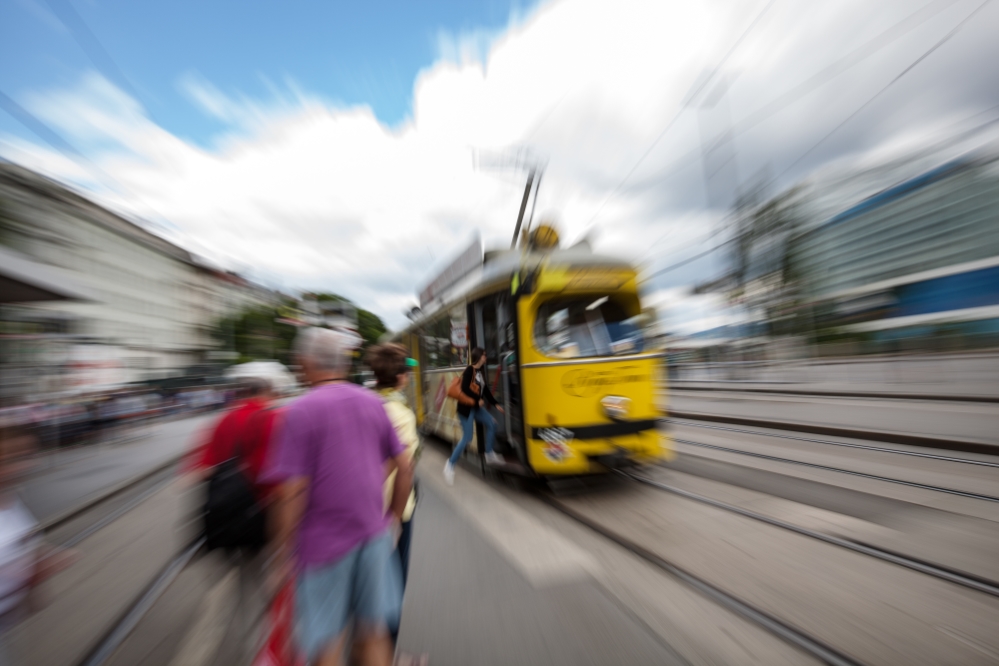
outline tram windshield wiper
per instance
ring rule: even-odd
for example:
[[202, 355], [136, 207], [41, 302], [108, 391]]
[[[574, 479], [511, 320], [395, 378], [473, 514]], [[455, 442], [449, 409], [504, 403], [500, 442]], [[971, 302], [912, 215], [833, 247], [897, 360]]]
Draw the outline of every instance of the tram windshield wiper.
[[609, 300], [609, 296], [603, 296], [594, 301], [586, 307], [586, 311], [591, 311], [598, 308]]

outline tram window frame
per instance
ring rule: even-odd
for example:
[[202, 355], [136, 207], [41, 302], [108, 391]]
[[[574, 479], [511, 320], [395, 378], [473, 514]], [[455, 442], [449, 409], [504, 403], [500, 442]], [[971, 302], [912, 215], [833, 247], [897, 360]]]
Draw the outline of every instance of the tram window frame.
[[[544, 301], [536, 309], [531, 330], [532, 343], [536, 351], [549, 358], [558, 359], [577, 359], [619, 356], [643, 352], [648, 343], [639, 324], [642, 313], [638, 295], [596, 293], [587, 294], [558, 295]], [[567, 322], [562, 326], [564, 341], [552, 344], [551, 339], [555, 332], [549, 329], [549, 323], [556, 315], [587, 302], [582, 312], [573, 313], [583, 315], [585, 322], [573, 324], [568, 323], [569, 314], [565, 315]], [[612, 340], [607, 324], [631, 324], [633, 334], [619, 340]], [[605, 315], [608, 306], [618, 309], [623, 316], [609, 321]], [[631, 339], [635, 340], [631, 347], [622, 343]], [[590, 346], [585, 349], [582, 345], [587, 338]], [[592, 308], [596, 316], [587, 314]]]
[[446, 318], [442, 317], [432, 321], [420, 330], [420, 337], [421, 353], [424, 359], [424, 366], [428, 369], [434, 368], [447, 367], [449, 359], [449, 349], [441, 344], [441, 337], [440, 335], [441, 323], [446, 322]]
[[464, 320], [455, 318], [448, 312], [444, 312], [438, 317], [420, 329], [419, 342], [422, 356], [425, 360], [424, 365], [427, 369], [435, 369], [452, 368], [464, 365], [468, 350], [455, 348], [451, 339], [452, 328], [454, 324], [464, 325]]

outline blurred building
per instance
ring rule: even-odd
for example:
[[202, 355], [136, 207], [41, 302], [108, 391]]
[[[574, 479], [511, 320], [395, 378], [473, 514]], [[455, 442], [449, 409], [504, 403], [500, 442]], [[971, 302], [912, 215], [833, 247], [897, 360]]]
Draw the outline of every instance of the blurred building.
[[[999, 142], [976, 131], [886, 159], [831, 165], [777, 195], [745, 201], [733, 211], [733, 235], [726, 245], [731, 261], [727, 272], [694, 288], [689, 301], [704, 293], [723, 295], [729, 307], [739, 311], [742, 326], [677, 332], [668, 340], [671, 348], [697, 350], [698, 357], [736, 361], [793, 358], [811, 354], [830, 355], [911, 351], [939, 351], [999, 346]], [[820, 344], [807, 351], [808, 342]]]
[[52, 392], [53, 379], [66, 390], [163, 378], [199, 362], [219, 343], [211, 337], [212, 327], [220, 318], [254, 305], [276, 304], [281, 296], [235, 275], [211, 267], [182, 248], [37, 173], [9, 163], [0, 163], [0, 201], [3, 207], [2, 243], [33, 262], [54, 267], [88, 294], [89, 300], [46, 302], [3, 306], [3, 376], [0, 398], [8, 402], [18, 396]]
[[[800, 267], [801, 295], [819, 311], [821, 319], [846, 333], [865, 334], [872, 340], [924, 339], [942, 333], [969, 338], [999, 336], [999, 155], [978, 153], [953, 159], [899, 182], [844, 208], [819, 223], [813, 215], [794, 244], [795, 260]], [[855, 173], [847, 182], [876, 182], [892, 169], [882, 167]]]

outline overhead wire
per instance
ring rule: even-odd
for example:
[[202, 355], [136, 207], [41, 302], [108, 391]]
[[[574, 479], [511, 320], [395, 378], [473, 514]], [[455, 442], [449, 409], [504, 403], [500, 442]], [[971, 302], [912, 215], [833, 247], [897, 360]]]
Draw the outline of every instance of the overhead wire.
[[839, 130], [853, 119], [926, 58], [948, 41], [976, 15], [984, 9], [992, 0], [984, 0], [967, 16], [932, 46], [880, 89], [852, 113], [833, 128], [817, 142], [784, 169], [768, 183], [768, 185], [777, 182]]
[[[955, 4], [958, 0], [935, 0], [916, 10], [841, 58], [835, 61], [779, 97], [759, 108], [737, 124], [728, 134], [729, 141], [738, 134], [749, 130], [838, 75], [861, 62], [924, 23], [943, 10]], [[754, 20], [740, 36], [707, 78], [689, 92], [685, 99], [689, 103], [709, 84], [714, 76], [774, 2], [770, 2], [758, 14]], [[594, 221], [609, 201], [620, 192], [625, 184], [682, 112], [682, 108], [650, 147], [602, 203], [595, 214], [591, 217], [583, 236], [592, 228]], [[672, 175], [688, 165], [688, 159], [704, 151], [702, 147], [692, 149], [673, 162], [668, 171], [657, 173], [657, 180]], [[719, 235], [725, 228], [720, 226], [695, 244], [701, 244]], [[733, 157], [729, 157], [711, 173], [707, 174], [709, 178], [728, 163]], [[653, 244], [650, 250], [667, 236], [669, 232]], [[681, 265], [689, 263], [685, 260]]]
[[97, 68], [109, 78], [114, 80], [135, 97], [140, 97], [136, 90], [106, 49], [101, 42], [68, 0], [47, 0], [48, 5], [71, 34], [78, 45]]
[[[802, 155], [775, 177], [768, 182], [767, 186], [771, 185], [817, 148], [879, 97], [887, 90], [911, 71], [930, 55], [948, 41], [976, 15], [993, 0], [984, 0], [970, 13], [945, 35], [938, 40], [846, 118], [809, 148]], [[729, 239], [693, 256], [652, 272], [643, 278], [649, 280], [687, 265], [722, 248], [731, 243], [733, 239]], [[716, 230], [714, 235], [721, 230]]]
[[[753, 111], [737, 123], [728, 133], [728, 141], [752, 129], [842, 73], [855, 66], [896, 41], [960, 0], [936, 0], [916, 10], [863, 44], [800, 83], [790, 90]], [[675, 174], [699, 160], [705, 148], [698, 146], [685, 152], [653, 176], [656, 183]], [[727, 159], [713, 173], [727, 164]], [[630, 188], [644, 186], [644, 182]]]
[[[0, 91], [0, 107], [33, 133], [58, 151], [76, 162], [92, 173], [110, 189], [127, 192], [154, 213], [165, 219], [154, 207], [101, 168], [61, 135], [9, 96]], [[109, 79], [113, 80], [136, 98], [140, 97], [136, 89], [94, 33], [68, 0], [47, 0], [47, 4], [73, 37], [77, 44], [95, 67]]]
[[81, 166], [96, 176], [98, 180], [111, 189], [127, 189], [119, 181], [109, 174], [43, 121], [22, 106], [4, 92], [0, 90], [0, 107], [30, 131], [63, 155]]
[[[109, 174], [56, 131], [5, 93], [0, 90], [0, 107], [27, 129], [64, 156], [72, 160], [89, 172], [108, 189], [127, 193], [149, 210], [163, 219], [167, 219], [142, 197], [122, 184], [119, 180]], [[163, 224], [156, 221], [140, 218], [132, 213], [133, 217], [144, 222], [138, 226], [152, 225], [163, 229]]]
[[90, 166], [94, 166], [79, 150], [60, 135], [5, 93], [0, 90], [0, 106], [11, 116], [56, 150], [76, 161], [82, 160], [88, 162]]
[[[606, 205], [614, 198], [635, 172], [679, 119], [686, 107], [682, 102], [680, 106], [670, 120], [611, 192], [603, 201], [587, 223], [587, 230], [591, 227]], [[695, 83], [694, 89], [686, 95], [685, 102], [694, 99], [714, 78], [730, 57], [776, 1], [770, 0], [741, 34], [717, 64], [710, 71], [709, 75], [699, 83]]]

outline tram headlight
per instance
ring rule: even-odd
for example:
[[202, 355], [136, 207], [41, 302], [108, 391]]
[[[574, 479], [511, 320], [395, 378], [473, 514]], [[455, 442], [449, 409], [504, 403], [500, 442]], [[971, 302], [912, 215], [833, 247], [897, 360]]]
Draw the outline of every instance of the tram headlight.
[[630, 410], [631, 399], [624, 397], [623, 396], [606, 396], [601, 399], [601, 404], [606, 415], [613, 420], [622, 420], [626, 418]]

